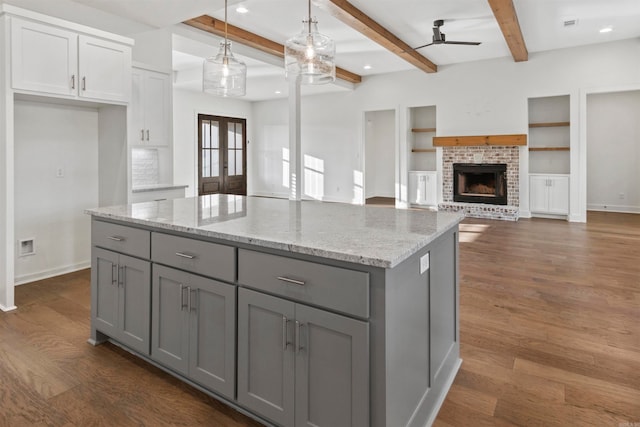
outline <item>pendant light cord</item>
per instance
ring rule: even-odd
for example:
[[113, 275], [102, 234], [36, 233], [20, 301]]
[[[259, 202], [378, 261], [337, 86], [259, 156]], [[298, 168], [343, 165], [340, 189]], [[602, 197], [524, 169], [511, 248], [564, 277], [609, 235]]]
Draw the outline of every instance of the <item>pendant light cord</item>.
[[308, 32], [310, 35], [312, 31], [312, 27], [311, 8], [311, 0], [308, 0]]
[[225, 19], [224, 17], [225, 25], [225, 52], [224, 54], [225, 58], [226, 58], [228, 54], [227, 51], [228, 42], [227, 27], [227, 1], [229, 0], [225, 0]]

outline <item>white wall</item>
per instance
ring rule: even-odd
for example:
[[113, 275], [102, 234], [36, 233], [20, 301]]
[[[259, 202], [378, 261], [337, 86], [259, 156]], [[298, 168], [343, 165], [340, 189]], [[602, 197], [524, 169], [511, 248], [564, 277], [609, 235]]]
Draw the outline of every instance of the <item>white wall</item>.
[[[510, 57], [440, 67], [437, 74], [411, 71], [368, 77], [351, 93], [304, 97], [302, 101], [302, 119], [303, 145], [303, 154], [322, 150], [326, 169], [325, 178], [325, 195], [333, 200], [352, 202], [354, 192], [346, 190], [354, 187], [353, 171], [362, 170], [361, 139], [363, 112], [400, 108], [400, 126], [407, 126], [407, 109], [414, 106], [437, 105], [437, 135], [527, 134], [528, 126], [527, 98], [571, 94], [571, 123], [580, 124], [580, 92], [587, 89], [625, 84], [640, 84], [640, 39], [630, 40], [531, 54], [528, 62], [515, 63]], [[279, 143], [273, 140], [274, 129], [286, 126], [287, 103], [282, 101], [257, 102], [254, 107], [254, 127], [259, 158], [253, 171], [259, 178], [256, 188], [265, 193], [279, 193], [283, 191], [281, 174], [274, 159], [266, 161], [268, 156], [277, 156], [277, 148], [286, 146], [286, 141]], [[578, 184], [585, 179], [586, 159], [581, 151], [579, 133], [580, 126], [571, 126], [571, 220], [581, 220], [586, 211], [586, 193]], [[527, 174], [528, 151], [522, 149], [523, 165], [521, 169], [521, 199], [528, 199]], [[408, 130], [400, 128], [400, 163], [407, 154]], [[325, 129], [333, 137], [328, 140], [325, 135], [311, 133], [309, 129]], [[274, 133], [286, 135], [285, 130]]]
[[629, 212], [640, 212], [640, 126], [640, 90], [610, 93], [592, 94], [587, 96], [587, 168], [588, 172], [587, 189], [587, 209]]
[[173, 105], [174, 183], [180, 185], [185, 184], [189, 186], [185, 193], [186, 197], [197, 196], [197, 182], [198, 178], [197, 171], [197, 114], [205, 114], [241, 118], [247, 119], [247, 167], [248, 177], [247, 190], [248, 194], [252, 194], [251, 181], [255, 170], [252, 165], [252, 157], [255, 145], [252, 136], [252, 115], [250, 103], [239, 99], [221, 98], [199, 92], [192, 92], [180, 90], [173, 90]]
[[[29, 281], [58, 274], [88, 266], [90, 261], [90, 217], [84, 214], [84, 209], [98, 206], [98, 113], [96, 109], [21, 101], [15, 102], [15, 240], [35, 238], [35, 255], [20, 257], [16, 249], [15, 274], [17, 283]], [[56, 177], [57, 169], [62, 169], [63, 177]]]
[[396, 163], [395, 154], [396, 134], [395, 113], [394, 109], [382, 111], [366, 112], [365, 117], [365, 197], [395, 197], [395, 167]]
[[[331, 201], [345, 201], [351, 203], [361, 203], [363, 195], [363, 157], [361, 140], [362, 109], [354, 110], [353, 93], [340, 93], [301, 98], [301, 145], [304, 158], [303, 170], [303, 197]], [[253, 194], [271, 196], [288, 197], [288, 108], [288, 100], [278, 100], [253, 103], [253, 129], [254, 135], [252, 179], [253, 183]]]

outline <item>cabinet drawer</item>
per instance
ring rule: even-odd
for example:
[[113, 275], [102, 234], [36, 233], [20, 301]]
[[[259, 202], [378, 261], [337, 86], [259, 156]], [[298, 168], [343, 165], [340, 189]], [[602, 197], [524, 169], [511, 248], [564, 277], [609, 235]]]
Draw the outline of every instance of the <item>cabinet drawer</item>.
[[137, 257], [148, 259], [150, 258], [150, 232], [148, 231], [127, 226], [94, 220], [92, 226], [92, 245]]
[[309, 303], [314, 305], [365, 318], [369, 317], [369, 273], [335, 267], [313, 262], [304, 261], [248, 250], [240, 249], [238, 253], [238, 279], [239, 283], [285, 297], [297, 301]]
[[231, 282], [235, 281], [236, 256], [234, 247], [198, 240], [154, 232], [152, 236], [151, 250], [153, 261], [202, 275]]

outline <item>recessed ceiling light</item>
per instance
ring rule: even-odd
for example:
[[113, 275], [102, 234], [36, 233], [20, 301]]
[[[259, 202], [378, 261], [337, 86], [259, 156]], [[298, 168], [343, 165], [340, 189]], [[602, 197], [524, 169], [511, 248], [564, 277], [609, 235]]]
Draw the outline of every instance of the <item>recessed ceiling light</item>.
[[280, 90], [276, 90], [275, 93], [276, 94], [281, 94], [281, 91]]
[[249, 11], [245, 6], [241, 5], [237, 7], [236, 10], [237, 13], [244, 14], [248, 12]]
[[372, 69], [372, 66], [367, 64], [366, 66], [365, 64], [363, 68], [366, 70], [368, 70]]
[[614, 31], [612, 30], [614, 29], [610, 26], [606, 27], [604, 27], [599, 30], [600, 33], [606, 33]]

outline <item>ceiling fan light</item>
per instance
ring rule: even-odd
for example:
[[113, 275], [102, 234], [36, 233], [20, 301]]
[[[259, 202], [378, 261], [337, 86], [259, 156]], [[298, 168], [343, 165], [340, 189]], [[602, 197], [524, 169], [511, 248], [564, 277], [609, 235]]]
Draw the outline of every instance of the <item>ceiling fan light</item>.
[[[301, 84], [311, 85], [331, 83], [335, 81], [336, 77], [335, 52], [335, 44], [333, 40], [327, 36], [320, 33], [317, 28], [317, 21], [312, 20], [310, 15], [308, 20], [303, 21], [303, 28], [301, 32], [293, 37], [287, 40], [285, 44], [285, 75], [288, 80], [299, 77]], [[310, 1], [309, 3], [309, 16], [310, 14]]]
[[246, 74], [247, 68], [245, 64], [234, 57], [231, 48], [231, 42], [227, 40], [220, 41], [220, 48], [218, 54], [214, 57], [207, 58], [204, 62], [203, 67], [203, 91], [213, 95], [225, 97], [238, 97], [246, 95]]

